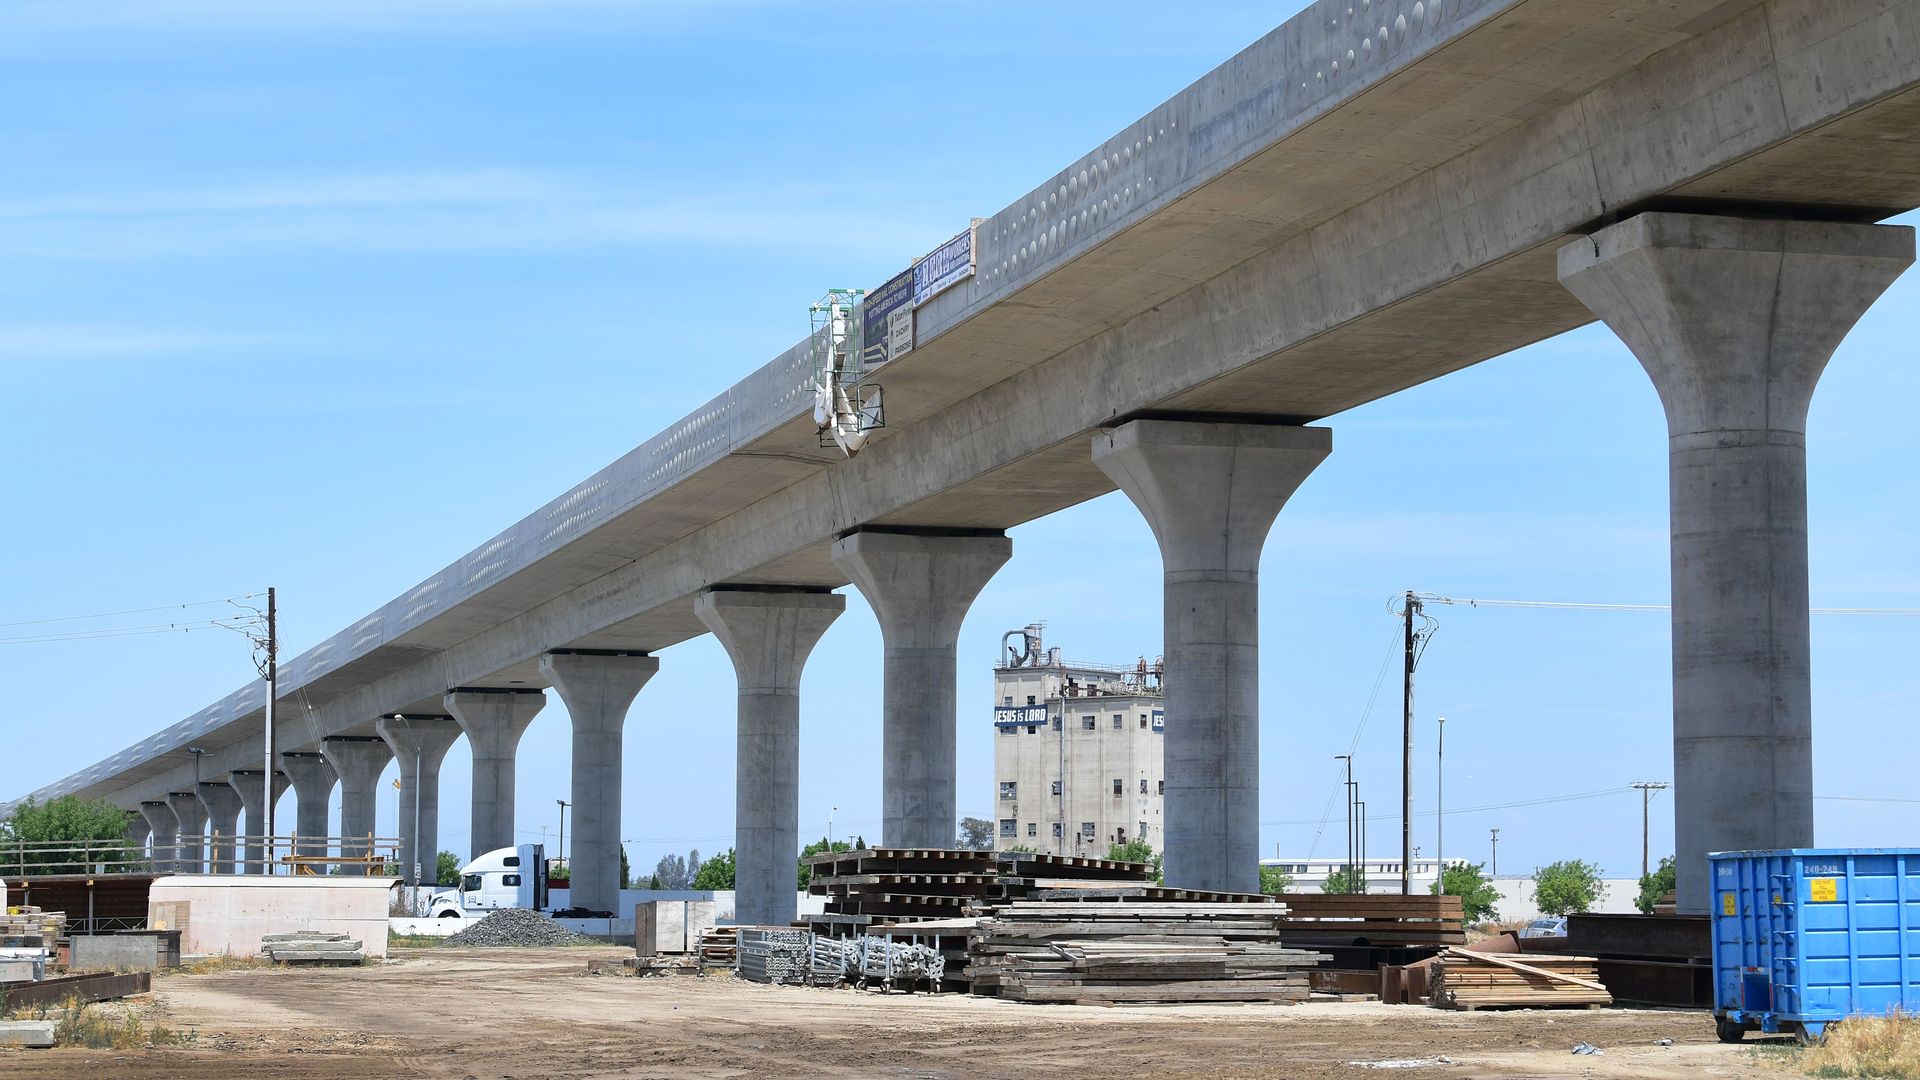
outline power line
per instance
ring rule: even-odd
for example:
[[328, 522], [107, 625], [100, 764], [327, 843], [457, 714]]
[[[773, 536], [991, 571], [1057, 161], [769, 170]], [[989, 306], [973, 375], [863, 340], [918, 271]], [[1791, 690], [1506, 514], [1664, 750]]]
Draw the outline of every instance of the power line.
[[122, 627], [109, 627], [0, 638], [0, 645], [88, 640], [173, 633], [183, 633], [214, 628], [244, 633], [243, 627], [252, 620], [252, 616], [236, 616], [233, 621], [208, 620], [186, 623], [151, 624]]
[[[1500, 608], [1646, 612], [1670, 612], [1670, 605], [1517, 600], [1449, 597], [1430, 593], [1414, 594], [1421, 602], [1457, 606]], [[1824, 607], [1809, 609], [1812, 615], [1827, 615], [1913, 617], [1920, 616], [1920, 607]]]
[[0, 623], [0, 629], [16, 627], [124, 616], [132, 614], [140, 614], [230, 603], [257, 598], [264, 594], [248, 594], [243, 596], [204, 601], [163, 605], [159, 606], [110, 612]]

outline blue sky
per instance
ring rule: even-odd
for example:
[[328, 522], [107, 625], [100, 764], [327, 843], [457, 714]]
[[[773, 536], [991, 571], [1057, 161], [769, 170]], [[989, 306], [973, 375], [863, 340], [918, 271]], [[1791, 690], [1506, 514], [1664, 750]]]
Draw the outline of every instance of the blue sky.
[[[373, 610], [653, 434], [801, 337], [809, 303], [830, 286], [872, 286], [1244, 47], [1292, 13], [1288, 5], [1028, 4], [908, 4], [831, 29], [818, 6], [770, 2], [17, 0], [0, 13], [0, 453], [6, 459], [0, 624], [280, 589], [286, 642], [295, 653]], [[1665, 447], [1658, 402], [1634, 360], [1603, 328], [1590, 327], [1331, 419], [1337, 449], [1282, 515], [1263, 561], [1263, 846], [1326, 856], [1342, 848], [1335, 756], [1354, 745], [1379, 855], [1397, 845], [1398, 708], [1393, 672], [1373, 691], [1396, 632], [1385, 603], [1401, 589], [1495, 598], [1662, 603], [1667, 581]], [[1432, 809], [1433, 717], [1448, 715], [1448, 851], [1485, 857], [1488, 828], [1500, 827], [1503, 873], [1570, 856], [1637, 873], [1640, 779], [1669, 779], [1667, 628], [1664, 615], [1443, 608], [1420, 684], [1417, 800]], [[1920, 606], [1920, 485], [1906, 461], [1920, 282], [1911, 273], [1874, 307], [1831, 364], [1811, 413], [1812, 581], [1816, 606]], [[1117, 494], [1015, 530], [1015, 557], [980, 597], [962, 636], [961, 812], [992, 815], [991, 666], [1000, 633], [1040, 618], [1071, 658], [1120, 662], [1160, 649], [1158, 558], [1146, 526]], [[10, 797], [75, 770], [205, 706], [248, 678], [244, 643], [209, 633], [0, 646], [10, 706], [0, 726], [0, 792]], [[1920, 619], [1819, 618], [1814, 622], [1818, 841], [1829, 846], [1911, 843], [1920, 817], [1911, 783]], [[706, 637], [670, 649], [629, 718], [624, 833], [637, 871], [670, 850], [726, 848], [732, 831], [733, 679], [718, 644]], [[817, 651], [803, 687], [802, 834], [879, 832], [879, 633], [856, 591]], [[567, 717], [555, 698], [521, 745], [518, 828], [535, 841], [568, 793]], [[469, 767], [463, 742], [443, 773], [442, 846], [465, 851]], [[1656, 853], [1671, 844], [1666, 797], [1653, 804]], [[382, 786], [381, 829], [392, 829], [393, 789]]]

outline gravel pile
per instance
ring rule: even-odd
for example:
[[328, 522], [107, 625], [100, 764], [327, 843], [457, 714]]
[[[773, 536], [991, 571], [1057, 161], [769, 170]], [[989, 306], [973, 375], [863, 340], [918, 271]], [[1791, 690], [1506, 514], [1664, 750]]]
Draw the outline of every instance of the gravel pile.
[[557, 924], [545, 915], [526, 909], [501, 909], [443, 940], [442, 946], [461, 947], [531, 946], [562, 946], [589, 943], [593, 940]]

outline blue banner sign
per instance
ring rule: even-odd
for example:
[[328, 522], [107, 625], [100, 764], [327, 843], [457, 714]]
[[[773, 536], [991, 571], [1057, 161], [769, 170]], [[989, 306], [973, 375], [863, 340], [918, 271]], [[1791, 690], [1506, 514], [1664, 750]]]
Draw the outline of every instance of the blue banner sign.
[[877, 365], [900, 357], [911, 351], [914, 345], [913, 298], [914, 272], [910, 269], [900, 273], [877, 289], [867, 294], [862, 304], [863, 360], [868, 365]]
[[925, 303], [939, 293], [974, 274], [974, 261], [971, 226], [929, 254], [913, 267], [913, 303], [916, 307]]
[[1043, 725], [1048, 722], [1047, 706], [1043, 704], [1021, 706], [996, 706], [994, 719], [996, 727], [1008, 727], [1024, 725]]

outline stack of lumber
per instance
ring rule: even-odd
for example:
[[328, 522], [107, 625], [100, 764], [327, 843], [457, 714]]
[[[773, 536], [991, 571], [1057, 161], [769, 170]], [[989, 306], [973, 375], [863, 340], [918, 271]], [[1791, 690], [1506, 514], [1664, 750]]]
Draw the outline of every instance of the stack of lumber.
[[262, 935], [262, 953], [274, 964], [296, 964], [320, 966], [344, 965], [360, 965], [364, 959], [362, 941], [350, 939], [347, 934], [316, 931], [298, 931], [289, 933]]
[[1291, 1004], [1309, 997], [1307, 970], [1326, 959], [1322, 954], [1279, 945], [1279, 918], [1285, 909], [1272, 903], [1130, 903], [1112, 900], [1012, 902], [981, 921], [970, 938], [969, 963], [973, 991], [1021, 1001], [1080, 1003], [1253, 1001]]
[[1288, 911], [1284, 927], [1286, 940], [1305, 943], [1363, 943], [1379, 945], [1443, 944], [1460, 945], [1465, 943], [1464, 912], [1459, 895], [1343, 894], [1286, 894]]
[[1471, 1009], [1494, 1007], [1525, 1007], [1582, 1006], [1594, 1008], [1612, 1004], [1612, 996], [1598, 980], [1597, 960], [1587, 957], [1529, 954], [1518, 956], [1470, 952], [1454, 947], [1441, 956], [1433, 966], [1430, 1000], [1435, 1007]]
[[699, 966], [715, 966], [732, 968], [735, 964], [737, 952], [738, 928], [734, 926], [711, 926], [703, 929], [700, 934], [697, 951]]
[[963, 914], [970, 903], [987, 898], [998, 880], [998, 865], [992, 852], [937, 849], [865, 848], [854, 851], [827, 853], [806, 858], [811, 870], [810, 892], [828, 897], [826, 919], [815, 920], [838, 927], [837, 936], [855, 934], [874, 921], [894, 922], [952, 918]]
[[65, 932], [66, 914], [60, 911], [47, 912], [36, 906], [24, 905], [9, 907], [0, 916], [0, 947], [51, 950], [55, 948], [56, 940]]

